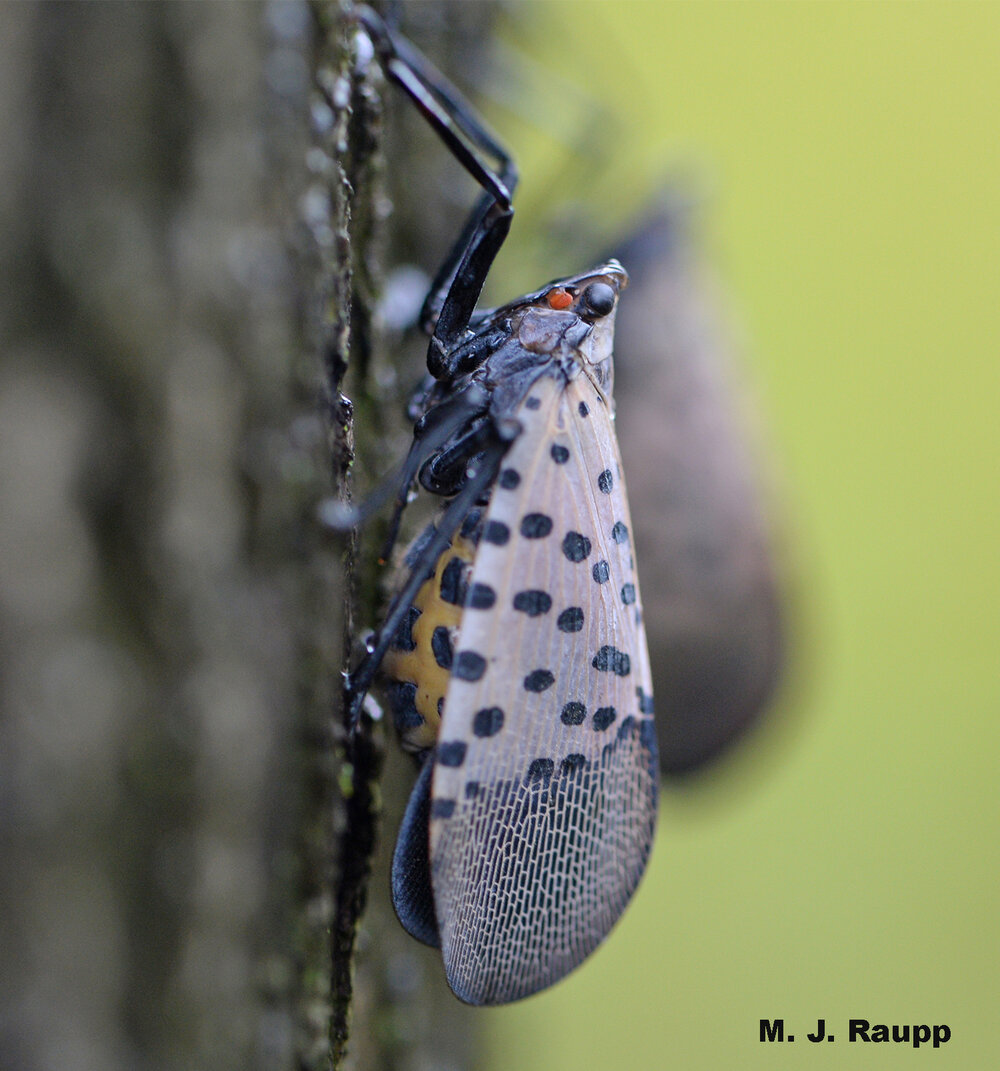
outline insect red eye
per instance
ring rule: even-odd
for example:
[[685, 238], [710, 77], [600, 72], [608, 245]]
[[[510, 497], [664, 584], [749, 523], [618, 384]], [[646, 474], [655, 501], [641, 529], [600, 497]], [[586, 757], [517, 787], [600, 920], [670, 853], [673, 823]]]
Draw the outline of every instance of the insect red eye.
[[556, 289], [547, 294], [547, 301], [551, 309], [560, 310], [567, 308], [573, 301], [572, 295], [566, 290], [562, 289]]

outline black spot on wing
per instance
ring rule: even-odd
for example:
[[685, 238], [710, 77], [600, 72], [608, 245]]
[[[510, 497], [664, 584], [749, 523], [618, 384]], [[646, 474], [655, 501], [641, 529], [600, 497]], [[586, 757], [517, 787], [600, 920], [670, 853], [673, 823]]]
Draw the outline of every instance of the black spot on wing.
[[575, 753], [571, 753], [561, 761], [559, 771], [561, 777], [572, 777], [584, 771], [588, 765], [588, 760], [583, 754]]
[[505, 490], [512, 490], [517, 488], [521, 481], [521, 477], [517, 470], [510, 468], [505, 468], [500, 473], [498, 479], [498, 485]]
[[497, 520], [491, 520], [486, 523], [483, 531], [482, 538], [485, 542], [498, 546], [502, 546], [506, 544], [510, 537], [510, 530], [508, 526], [502, 522]]
[[443, 798], [441, 799], [432, 799], [431, 803], [430, 818], [446, 819], [452, 816], [456, 807], [456, 799]]
[[555, 766], [554, 761], [548, 758], [539, 758], [532, 761], [529, 766], [525, 778], [525, 783], [530, 786], [538, 786], [548, 784], [553, 775]]
[[496, 603], [496, 592], [490, 585], [476, 581], [470, 588], [466, 601], [466, 606], [473, 609], [489, 609]]
[[615, 543], [620, 544], [628, 543], [628, 530], [626, 525], [618, 520], [614, 525], [611, 531], [611, 536]]
[[578, 411], [581, 417], [587, 417], [591, 411], [585, 401], [580, 401], [578, 407]]
[[539, 693], [544, 691], [551, 687], [555, 680], [554, 674], [549, 669], [535, 669], [524, 678], [523, 686], [526, 691], [534, 693]]
[[593, 725], [595, 730], [600, 731], [606, 730], [615, 720], [617, 716], [616, 709], [612, 706], [597, 708], [593, 716]]
[[456, 768], [461, 766], [465, 761], [467, 745], [464, 741], [448, 741], [439, 744], [437, 748], [437, 761], [441, 766]]
[[529, 410], [536, 410], [540, 408], [541, 404], [541, 399], [536, 396], [529, 396], [525, 403], [525, 407]]
[[648, 715], [654, 714], [654, 703], [653, 696], [645, 692], [642, 686], [637, 686], [636, 691], [640, 713]]
[[597, 484], [600, 491], [605, 494], [610, 494], [613, 487], [613, 476], [610, 470], [604, 469], [599, 475], [597, 479]]
[[620, 724], [617, 735], [619, 740], [636, 735], [637, 721], [633, 715], [627, 715]]
[[551, 609], [552, 601], [551, 596], [542, 590], [532, 589], [519, 592], [513, 597], [513, 606], [515, 610], [525, 613], [531, 618], [545, 614]]
[[480, 680], [486, 671], [486, 659], [476, 651], [467, 650], [459, 652], [454, 661], [453, 675], [461, 680], [472, 682]]
[[564, 464], [569, 461], [570, 451], [566, 446], [557, 443], [552, 445], [550, 452], [552, 458], [556, 464]]
[[594, 581], [600, 584], [607, 582], [610, 576], [610, 570], [609, 563], [605, 560], [596, 562], [592, 569], [592, 574]]
[[603, 645], [592, 660], [592, 666], [599, 671], [612, 672], [619, 676], [627, 676], [630, 672], [630, 659], [627, 653], [621, 651], [610, 645]]
[[630, 605], [636, 602], [636, 590], [634, 584], [630, 583], [626, 583], [621, 590], [621, 598], [624, 605]]
[[496, 735], [504, 725], [504, 713], [501, 708], [495, 706], [481, 709], [474, 714], [472, 730], [476, 738], [487, 738]]
[[530, 513], [523, 518], [520, 525], [520, 532], [525, 538], [534, 539], [547, 537], [551, 532], [553, 525], [551, 517], [542, 513]]
[[584, 623], [584, 612], [582, 608], [577, 606], [573, 606], [564, 610], [558, 615], [557, 622], [557, 628], [564, 633], [574, 633], [582, 630]]
[[655, 760], [656, 755], [657, 741], [654, 721], [650, 718], [646, 718], [640, 724], [639, 738], [642, 745], [653, 754]]
[[591, 540], [579, 532], [569, 531], [562, 541], [562, 551], [565, 557], [572, 563], [577, 563], [585, 559], [591, 553]]
[[582, 702], [572, 701], [565, 704], [560, 715], [560, 720], [567, 725], [580, 725], [586, 719], [586, 707]]

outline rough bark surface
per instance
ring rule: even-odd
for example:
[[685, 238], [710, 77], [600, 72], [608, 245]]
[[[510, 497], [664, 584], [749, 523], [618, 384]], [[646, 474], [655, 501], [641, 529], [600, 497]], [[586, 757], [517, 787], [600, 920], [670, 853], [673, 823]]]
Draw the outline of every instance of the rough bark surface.
[[[381, 94], [377, 72], [352, 70], [351, 29], [342, 5], [21, 4], [0, 9], [0, 373], [0, 943], [4, 949], [0, 1067], [81, 1069], [467, 1066], [470, 1020], [444, 988], [437, 963], [400, 933], [386, 901], [384, 837], [369, 911], [361, 928], [375, 820], [381, 729], [350, 744], [337, 721], [354, 540], [321, 533], [316, 503], [339, 491], [357, 449], [360, 469], [378, 470], [405, 434], [391, 378], [372, 350], [370, 309], [379, 271]], [[361, 623], [373, 624], [376, 592], [365, 556], [357, 580]], [[386, 808], [400, 808], [411, 772], [395, 758]], [[355, 445], [341, 382], [348, 368], [361, 431]], [[432, 3], [418, 17], [441, 26], [451, 18]]]

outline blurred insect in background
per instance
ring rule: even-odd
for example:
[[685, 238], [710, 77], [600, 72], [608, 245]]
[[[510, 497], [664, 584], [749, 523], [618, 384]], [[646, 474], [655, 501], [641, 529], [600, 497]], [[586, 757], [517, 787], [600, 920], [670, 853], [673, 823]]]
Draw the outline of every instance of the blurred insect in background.
[[432, 285], [420, 319], [429, 332], [428, 377], [414, 400], [415, 438], [402, 470], [389, 540], [393, 542], [413, 482], [446, 500], [442, 514], [406, 552], [406, 571], [384, 621], [347, 683], [348, 716], [354, 722], [383, 662], [393, 714], [406, 746], [421, 757], [421, 769], [402, 824], [392, 866], [393, 901], [402, 924], [414, 937], [441, 948], [449, 984], [458, 997], [471, 1004], [503, 1004], [551, 986], [583, 961], [607, 935], [636, 889], [649, 857], [656, 819], [658, 768], [650, 670], [623, 473], [613, 426], [612, 345], [618, 298], [628, 279], [617, 260], [551, 284], [493, 311], [474, 310], [487, 274], [509, 230], [516, 171], [508, 155], [471, 109], [417, 51], [366, 8], [358, 16], [388, 77], [402, 88], [484, 192]]
[[629, 237], [611, 246], [630, 268], [630, 293], [616, 324], [617, 396], [628, 417], [618, 428], [624, 457], [630, 460], [630, 495], [643, 506], [636, 516], [636, 544], [647, 584], [653, 583], [657, 598], [647, 606], [646, 621], [657, 698], [661, 769], [669, 776], [688, 780], [738, 745], [771, 706], [784, 669], [786, 643], [782, 591], [784, 572], [776, 550], [771, 495], [754, 426], [752, 401], [735, 368], [732, 340], [720, 321], [717, 294], [696, 247], [696, 208], [675, 187], [644, 215]]
[[[772, 710], [795, 653], [788, 625], [789, 532], [756, 403], [740, 361], [740, 340], [727, 313], [726, 295], [705, 252], [704, 225], [713, 205], [711, 167], [682, 147], [663, 146], [667, 158], [647, 178], [650, 145], [637, 157], [636, 136], [609, 94], [547, 59], [550, 35], [537, 7], [515, 5], [504, 10], [516, 31], [500, 35], [482, 90], [485, 97], [544, 138], [546, 150], [533, 167], [534, 192], [519, 204], [518, 257], [536, 263], [584, 263], [613, 256], [629, 267], [630, 289], [615, 322], [617, 433], [628, 471], [636, 547], [646, 590], [657, 594], [646, 606], [645, 626], [652, 659], [661, 769], [677, 786], [691, 785], [723, 756], [749, 753], [755, 729]], [[564, 47], [573, 55], [584, 37], [563, 21]], [[558, 101], [557, 108], [538, 108], [538, 100]]]

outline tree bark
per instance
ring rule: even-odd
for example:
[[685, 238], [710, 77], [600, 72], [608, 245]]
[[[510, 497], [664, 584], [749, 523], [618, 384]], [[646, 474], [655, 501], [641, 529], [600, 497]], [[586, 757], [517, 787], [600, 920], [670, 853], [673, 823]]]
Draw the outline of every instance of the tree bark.
[[[438, 980], [425, 984], [438, 965], [397, 930], [379, 873], [373, 909], [362, 926], [376, 823], [382, 729], [348, 740], [339, 720], [341, 668], [357, 625], [372, 625], [378, 591], [367, 551], [357, 574], [361, 612], [350, 609], [355, 539], [325, 533], [315, 517], [324, 497], [342, 494], [349, 468], [384, 469], [387, 446], [405, 442], [402, 415], [386, 403], [385, 369], [371, 339], [371, 308], [382, 268], [381, 79], [372, 68], [353, 69], [352, 26], [342, 4], [44, 4], [5, 5], [0, 12], [0, 445], [0, 801], [0, 933], [7, 963], [1, 982], [0, 1066], [23, 1069], [411, 1067], [433, 1054], [457, 1067], [470, 1062], [469, 1021]], [[396, 759], [389, 805], [400, 808], [410, 772]], [[439, 5], [427, 5], [421, 20], [444, 20]], [[353, 404], [340, 390], [350, 368]], [[353, 441], [354, 407], [366, 417]]]

